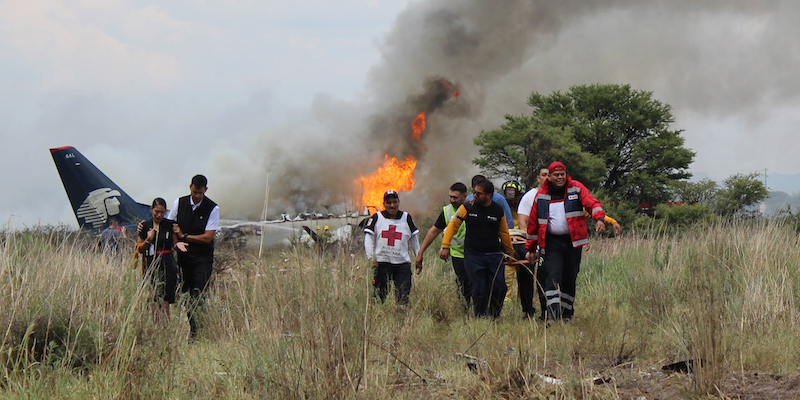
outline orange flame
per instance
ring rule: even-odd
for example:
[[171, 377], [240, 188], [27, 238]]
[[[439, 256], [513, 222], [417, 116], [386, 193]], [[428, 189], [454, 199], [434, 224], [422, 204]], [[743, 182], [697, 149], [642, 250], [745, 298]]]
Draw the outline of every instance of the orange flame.
[[413, 122], [412, 120], [412, 130], [413, 128], [412, 138], [419, 142], [422, 132], [424, 131], [426, 126], [425, 117], [425, 113], [421, 112]]
[[460, 90], [454, 85], [449, 81], [443, 78], [440, 81], [443, 87], [447, 89], [452, 90], [452, 93], [454, 97], [458, 97], [460, 94]]
[[[382, 209], [383, 199], [383, 195], [387, 190], [392, 189], [396, 191], [407, 191], [412, 190], [415, 182], [413, 174], [418, 160], [413, 155], [409, 155], [402, 161], [398, 162], [397, 158], [385, 155], [385, 160], [383, 166], [369, 176], [361, 176], [356, 182], [363, 188], [362, 205], [368, 208]], [[425, 112], [420, 112], [412, 122], [412, 138], [419, 143], [422, 133], [426, 129]]]
[[362, 176], [357, 181], [364, 191], [362, 198], [362, 204], [369, 208], [382, 209], [383, 199], [383, 195], [387, 190], [392, 189], [396, 191], [407, 191], [413, 189], [415, 181], [413, 175], [417, 162], [413, 156], [409, 156], [404, 160], [399, 162], [394, 156], [390, 158], [386, 154], [384, 165], [371, 175], [366, 177]]

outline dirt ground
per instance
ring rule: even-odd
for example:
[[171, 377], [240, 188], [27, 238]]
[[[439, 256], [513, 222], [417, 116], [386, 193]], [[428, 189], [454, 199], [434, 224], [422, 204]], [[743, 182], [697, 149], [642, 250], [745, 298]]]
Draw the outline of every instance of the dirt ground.
[[653, 400], [694, 398], [765, 400], [800, 399], [800, 375], [781, 375], [753, 372], [729, 372], [721, 374], [715, 389], [708, 396], [698, 396], [693, 388], [693, 375], [680, 372], [644, 371], [625, 368], [615, 370], [608, 375], [602, 376], [602, 380], [595, 381], [595, 385], [616, 385], [615, 390], [621, 399]]

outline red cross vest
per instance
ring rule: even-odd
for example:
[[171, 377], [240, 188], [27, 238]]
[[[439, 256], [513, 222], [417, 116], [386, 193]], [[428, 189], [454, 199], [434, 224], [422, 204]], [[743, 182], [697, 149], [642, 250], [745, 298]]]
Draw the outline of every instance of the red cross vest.
[[404, 211], [398, 219], [389, 219], [383, 216], [381, 212], [377, 212], [377, 222], [376, 220], [373, 230], [375, 245], [375, 259], [379, 262], [385, 262], [395, 264], [410, 263], [409, 248], [408, 243], [412, 233], [408, 223], [408, 214]]

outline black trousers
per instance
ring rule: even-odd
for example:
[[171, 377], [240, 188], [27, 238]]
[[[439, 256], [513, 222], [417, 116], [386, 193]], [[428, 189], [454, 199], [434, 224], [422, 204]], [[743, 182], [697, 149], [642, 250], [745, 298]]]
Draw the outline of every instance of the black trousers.
[[470, 303], [472, 295], [472, 289], [467, 272], [465, 266], [464, 258], [451, 257], [454, 272], [456, 276], [458, 286], [465, 302], [468, 304]]
[[200, 253], [178, 253], [178, 265], [181, 271], [182, 283], [181, 288], [183, 293], [189, 293], [189, 303], [187, 306], [187, 315], [189, 322], [192, 337], [196, 337], [200, 326], [198, 315], [201, 312], [203, 304], [203, 296], [207, 288], [213, 269], [213, 250]]
[[574, 313], [574, 303], [576, 291], [576, 282], [582, 255], [582, 247], [573, 248], [569, 235], [553, 235], [548, 232], [545, 241], [545, 251], [544, 260], [540, 268], [546, 300], [547, 312], [547, 318], [556, 320], [564, 318], [571, 318]]
[[465, 265], [472, 287], [472, 297], [475, 317], [489, 317], [498, 318], [501, 313], [507, 289], [505, 281], [505, 271], [502, 254], [484, 254], [465, 251]]
[[407, 304], [412, 285], [412, 280], [411, 263], [394, 264], [379, 262], [374, 274], [373, 283], [375, 291], [381, 302], [385, 301], [388, 294], [388, 284], [389, 280], [394, 282], [396, 298], [399, 304]]
[[154, 291], [154, 301], [158, 301], [163, 300], [171, 304], [175, 303], [178, 277], [177, 269], [173, 254], [166, 253], [146, 257], [146, 266], [143, 270], [144, 275], [150, 274], [150, 281]]
[[[522, 310], [528, 318], [534, 317], [536, 313], [536, 310], [533, 304], [533, 298], [536, 291], [536, 281], [534, 275], [536, 264], [531, 264], [529, 265], [519, 265], [517, 269], [517, 279], [519, 296]], [[514, 245], [515, 253], [515, 257], [519, 260], [524, 260], [527, 252], [524, 243]]]

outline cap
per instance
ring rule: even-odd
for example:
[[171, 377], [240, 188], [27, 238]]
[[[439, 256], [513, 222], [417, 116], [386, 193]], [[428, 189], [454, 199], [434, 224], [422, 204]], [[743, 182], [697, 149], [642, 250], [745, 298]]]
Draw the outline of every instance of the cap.
[[556, 162], [551, 163], [548, 168], [549, 172], [552, 173], [558, 171], [566, 171], [566, 167], [563, 163], [559, 161], [554, 161]]
[[397, 192], [391, 189], [390, 189], [386, 191], [383, 196], [384, 201], [385, 201], [391, 197], [396, 198], [399, 200], [399, 196]]

